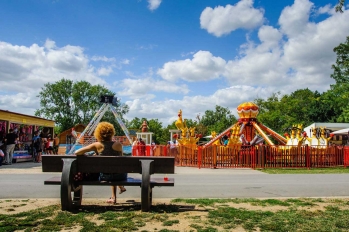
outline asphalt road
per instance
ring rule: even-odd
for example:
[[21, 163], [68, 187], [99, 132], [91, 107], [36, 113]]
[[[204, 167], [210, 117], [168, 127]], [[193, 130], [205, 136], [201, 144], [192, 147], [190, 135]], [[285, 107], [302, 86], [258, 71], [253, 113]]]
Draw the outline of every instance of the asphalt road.
[[[264, 198], [314, 197], [349, 197], [349, 174], [282, 174], [266, 174], [255, 170], [247, 169], [203, 169], [183, 167], [176, 167], [176, 174], [167, 176], [175, 178], [175, 187], [154, 187], [153, 194], [153, 198]], [[44, 180], [54, 176], [59, 176], [61, 173], [41, 173], [40, 164], [29, 163], [25, 164], [18, 163], [11, 166], [0, 166], [0, 199], [27, 198], [60, 198], [60, 186], [52, 186], [44, 185]], [[106, 186], [84, 186], [83, 198], [106, 198], [110, 196], [110, 188]], [[117, 197], [121, 198], [140, 199], [140, 187], [134, 187], [126, 186], [127, 191]], [[130, 174], [130, 176], [141, 176], [138, 174]]]

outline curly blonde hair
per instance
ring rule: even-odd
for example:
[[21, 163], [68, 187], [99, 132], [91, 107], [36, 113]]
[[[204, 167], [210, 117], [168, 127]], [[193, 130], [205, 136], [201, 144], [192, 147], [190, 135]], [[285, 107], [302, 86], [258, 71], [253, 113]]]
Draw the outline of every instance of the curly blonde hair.
[[95, 138], [99, 141], [112, 141], [112, 137], [113, 137], [115, 133], [115, 129], [113, 125], [111, 123], [105, 122], [100, 122], [97, 126], [94, 132], [94, 134]]

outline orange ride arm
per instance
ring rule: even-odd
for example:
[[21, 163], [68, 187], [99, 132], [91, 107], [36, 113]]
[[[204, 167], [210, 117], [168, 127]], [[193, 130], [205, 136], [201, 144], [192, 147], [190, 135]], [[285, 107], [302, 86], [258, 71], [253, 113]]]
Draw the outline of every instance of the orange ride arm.
[[226, 134], [237, 124], [238, 124], [238, 122], [232, 125], [232, 126], [228, 128], [217, 136], [210, 141], [204, 145], [203, 144], [203, 148], [204, 148], [210, 145], [216, 141], [221, 138]]
[[278, 140], [278, 141], [284, 145], [287, 143], [287, 139], [277, 133], [271, 129], [267, 127], [260, 123], [259, 125], [262, 129], [268, 133], [273, 137]]
[[273, 146], [274, 145], [273, 143], [269, 138], [264, 132], [257, 124], [258, 123], [252, 122], [252, 124], [254, 127], [265, 140], [268, 144]]

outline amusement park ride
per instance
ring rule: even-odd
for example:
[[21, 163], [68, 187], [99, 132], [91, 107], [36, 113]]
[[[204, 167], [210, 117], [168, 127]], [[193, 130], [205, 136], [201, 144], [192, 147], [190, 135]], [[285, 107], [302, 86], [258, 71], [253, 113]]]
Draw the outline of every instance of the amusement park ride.
[[[265, 141], [268, 145], [273, 146], [275, 145], [270, 137], [277, 141], [278, 145], [283, 145], [284, 150], [288, 147], [306, 145], [319, 147], [322, 146], [328, 146], [328, 142], [332, 137], [326, 137], [326, 128], [312, 128], [312, 137], [308, 137], [302, 130], [302, 125], [293, 125], [291, 129], [291, 135], [285, 132], [284, 137], [266, 126], [257, 120], [257, 116], [259, 112], [259, 107], [255, 104], [251, 102], [246, 102], [241, 104], [237, 108], [239, 118], [237, 122], [219, 134], [212, 132], [212, 138], [209, 142], [202, 146], [204, 148], [213, 145], [221, 145], [220, 141], [224, 136], [228, 136], [228, 145], [249, 145], [251, 146], [260, 144]], [[182, 110], [179, 110], [178, 119], [175, 124], [181, 132], [178, 141], [180, 145], [195, 145], [199, 139], [195, 135], [195, 128], [187, 128], [185, 122], [182, 118]]]
[[[108, 109], [111, 110], [114, 115], [120, 126], [124, 132], [130, 143], [132, 145], [132, 141], [128, 130], [122, 121], [113, 104], [118, 99], [111, 95], [104, 95], [106, 96], [101, 96], [101, 98], [100, 102], [103, 103], [101, 107], [96, 113], [93, 118], [89, 123], [81, 134], [77, 135], [78, 134], [75, 135], [76, 139], [75, 143], [71, 148], [68, 154], [73, 154], [77, 146], [85, 135], [86, 135], [90, 136], [94, 131], [101, 119]], [[71, 132], [74, 133], [74, 131]]]

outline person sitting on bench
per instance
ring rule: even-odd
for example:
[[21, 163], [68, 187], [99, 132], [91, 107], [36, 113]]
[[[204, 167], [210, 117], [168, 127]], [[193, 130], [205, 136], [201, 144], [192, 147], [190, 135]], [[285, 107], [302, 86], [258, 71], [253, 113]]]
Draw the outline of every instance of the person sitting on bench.
[[[97, 140], [97, 142], [91, 144], [85, 147], [78, 149], [75, 153], [75, 155], [83, 155], [87, 152], [94, 151], [95, 155], [116, 156], [123, 156], [123, 150], [121, 142], [113, 142], [112, 139], [115, 133], [115, 128], [111, 123], [105, 122], [100, 122], [97, 126], [94, 132], [94, 135]], [[127, 173], [107, 174], [109, 173], [99, 173], [99, 181], [108, 181], [127, 180]], [[106, 201], [110, 203], [116, 204], [116, 186], [112, 186], [112, 197]], [[120, 194], [127, 190], [123, 186], [119, 186]]]

